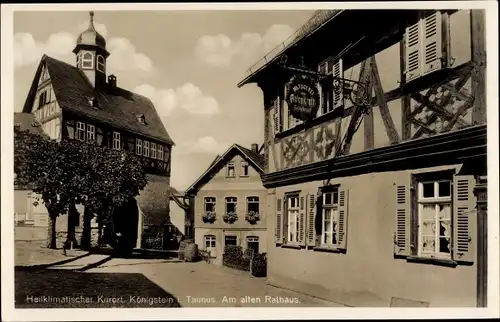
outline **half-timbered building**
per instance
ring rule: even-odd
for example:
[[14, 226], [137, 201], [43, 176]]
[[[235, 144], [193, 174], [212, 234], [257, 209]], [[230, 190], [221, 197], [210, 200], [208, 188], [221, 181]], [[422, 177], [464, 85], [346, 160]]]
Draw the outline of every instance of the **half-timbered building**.
[[268, 283], [349, 305], [363, 306], [484, 306], [486, 302], [486, 210], [484, 198], [476, 196], [477, 187], [485, 191], [486, 174], [485, 23], [482, 10], [324, 10], [318, 12], [290, 38], [251, 68], [239, 86], [255, 82], [263, 92], [266, 165], [262, 180], [268, 192]]
[[[76, 58], [76, 65], [71, 65], [46, 55], [41, 59], [25, 102], [22, 113], [32, 113], [43, 130], [49, 137], [56, 140], [67, 139], [89, 142], [117, 150], [125, 150], [140, 156], [148, 173], [148, 183], [134, 202], [116, 210], [122, 213], [132, 212], [134, 226], [137, 232], [138, 247], [141, 239], [142, 228], [156, 231], [162, 226], [168, 223], [171, 150], [174, 144], [160, 118], [152, 102], [147, 98], [119, 87], [116, 75], [107, 76], [106, 65], [110, 53], [106, 49], [106, 39], [96, 31], [93, 22], [93, 12], [91, 12], [89, 27], [78, 36], [73, 52]], [[132, 228], [116, 225], [115, 229], [128, 230]], [[66, 224], [60, 221], [59, 225], [64, 231]], [[76, 225], [81, 226], [82, 220], [76, 220]]]

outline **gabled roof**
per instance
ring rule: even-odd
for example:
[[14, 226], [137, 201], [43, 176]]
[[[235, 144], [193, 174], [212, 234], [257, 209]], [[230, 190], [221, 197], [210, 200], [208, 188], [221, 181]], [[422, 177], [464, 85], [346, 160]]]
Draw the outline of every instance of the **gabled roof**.
[[[123, 130], [170, 145], [174, 145], [153, 104], [149, 99], [141, 95], [117, 87], [112, 90], [107, 86], [95, 90], [83, 72], [71, 65], [48, 56], [44, 55], [41, 60], [24, 106], [23, 112], [30, 113], [35, 96], [42, 67], [45, 63], [48, 70], [55, 95], [59, 105], [64, 111], [68, 111], [82, 117]], [[95, 98], [98, 104], [97, 108], [90, 106], [88, 98]], [[146, 124], [141, 124], [136, 117], [142, 113], [146, 119]]]
[[33, 133], [41, 135], [44, 135], [44, 133], [41, 127], [41, 126], [36, 120], [34, 115], [30, 113], [14, 113], [14, 124], [15, 126], [19, 126], [21, 130], [28, 130]]
[[234, 144], [220, 156], [217, 156], [216, 158], [205, 172], [186, 190], [186, 194], [190, 194], [200, 189], [209, 179], [209, 175], [215, 172], [220, 170], [220, 167], [226, 164], [230, 159], [234, 155], [239, 155], [245, 159], [259, 174], [264, 174], [264, 162], [265, 164], [264, 156], [252, 151], [237, 144]]
[[245, 77], [238, 85], [238, 88], [248, 83], [252, 82], [255, 76], [272, 64], [274, 64], [280, 56], [291, 48], [298, 45], [303, 40], [318, 30], [327, 23], [345, 10], [343, 9], [337, 9], [335, 10], [316, 10], [313, 14], [310, 19], [305, 22], [296, 32], [286, 39], [284, 39], [282, 43], [273, 49], [247, 70]]

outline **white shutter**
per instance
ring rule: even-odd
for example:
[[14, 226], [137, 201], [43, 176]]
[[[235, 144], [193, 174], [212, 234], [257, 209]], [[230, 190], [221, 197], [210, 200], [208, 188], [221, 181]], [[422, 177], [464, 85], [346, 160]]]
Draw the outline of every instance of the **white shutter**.
[[277, 197], [276, 202], [276, 214], [275, 239], [275, 243], [277, 244], [281, 244], [282, 242], [282, 199]]
[[475, 226], [476, 219], [475, 214], [475, 206], [476, 202], [473, 192], [475, 181], [473, 176], [469, 175], [455, 175], [453, 185], [454, 189], [453, 216], [453, 254], [454, 260], [464, 262], [474, 262], [474, 251], [472, 242]]
[[429, 15], [422, 20], [423, 28], [423, 44], [422, 49], [423, 59], [423, 75], [424, 75], [436, 70], [441, 69], [442, 46], [441, 17], [441, 13], [437, 11], [430, 15]]
[[307, 242], [308, 246], [315, 246], [316, 240], [315, 218], [316, 208], [316, 195], [314, 194], [309, 194], [309, 206], [307, 219]]
[[406, 28], [405, 37], [405, 67], [406, 81], [409, 81], [421, 76], [421, 58], [422, 54], [421, 52], [422, 44], [421, 28], [422, 22], [420, 19], [417, 23], [411, 25]]
[[281, 125], [280, 110], [280, 106], [279, 97], [276, 97], [275, 101], [274, 102], [273, 112], [274, 128], [274, 133], [276, 134], [281, 132]]
[[410, 226], [411, 228], [410, 216], [411, 212], [410, 207], [410, 185], [397, 185], [396, 188], [396, 230], [394, 238], [394, 255], [399, 256], [409, 256], [411, 248], [410, 247]]
[[[334, 108], [336, 108], [343, 105], [343, 93], [342, 82], [341, 80], [337, 80], [339, 82], [340, 86], [336, 88], [333, 89], [332, 98], [333, 98], [333, 102], [332, 103]], [[340, 59], [332, 63], [332, 72], [334, 79], [334, 83], [336, 80], [335, 78], [343, 78], [343, 66], [342, 59]]]
[[339, 233], [338, 242], [338, 248], [345, 250], [347, 247], [347, 231], [348, 209], [348, 196], [349, 190], [339, 190], [339, 218], [338, 229]]
[[301, 246], [306, 246], [306, 214], [307, 208], [305, 204], [305, 196], [301, 194], [300, 198], [300, 202], [299, 221], [299, 242]]

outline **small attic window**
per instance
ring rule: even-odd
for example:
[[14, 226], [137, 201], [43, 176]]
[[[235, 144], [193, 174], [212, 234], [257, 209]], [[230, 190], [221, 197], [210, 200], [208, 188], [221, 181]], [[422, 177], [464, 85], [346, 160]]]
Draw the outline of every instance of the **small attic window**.
[[85, 52], [82, 57], [82, 68], [87, 68], [91, 69], [94, 68], [94, 57], [92, 53], [90, 52]]
[[88, 97], [88, 102], [91, 107], [98, 108], [98, 102], [96, 98], [94, 97]]
[[144, 115], [145, 114], [139, 114], [138, 116], [137, 114], [137, 119], [140, 124], [146, 125], [146, 119]]

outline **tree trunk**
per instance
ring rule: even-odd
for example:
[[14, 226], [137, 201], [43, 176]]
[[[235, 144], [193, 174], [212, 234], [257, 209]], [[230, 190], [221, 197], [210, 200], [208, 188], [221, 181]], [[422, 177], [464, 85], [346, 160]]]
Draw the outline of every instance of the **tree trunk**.
[[81, 239], [81, 248], [84, 250], [89, 250], [91, 246], [91, 212], [85, 207], [83, 219], [83, 231]]
[[47, 236], [47, 240], [46, 247], [50, 249], [56, 249], [56, 224], [57, 214], [52, 213], [54, 212], [49, 211], [49, 222]]
[[75, 233], [76, 226], [77, 212], [75, 204], [71, 204], [69, 207], [68, 216], [67, 237], [65, 244], [67, 249], [71, 249], [76, 247], [77, 243]]

